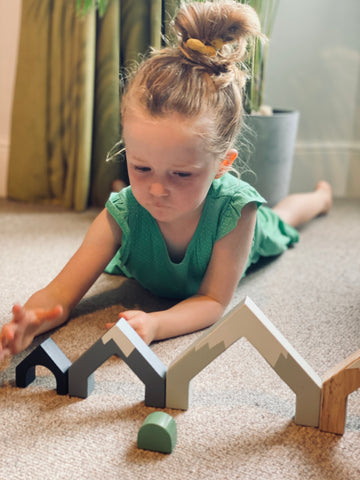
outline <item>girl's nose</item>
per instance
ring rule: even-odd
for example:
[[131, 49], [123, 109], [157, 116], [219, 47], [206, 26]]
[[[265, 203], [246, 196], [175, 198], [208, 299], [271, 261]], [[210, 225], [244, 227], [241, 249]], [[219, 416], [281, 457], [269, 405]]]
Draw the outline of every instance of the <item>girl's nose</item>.
[[150, 193], [155, 196], [166, 196], [167, 194], [167, 192], [163, 185], [160, 183], [152, 183], [150, 187]]

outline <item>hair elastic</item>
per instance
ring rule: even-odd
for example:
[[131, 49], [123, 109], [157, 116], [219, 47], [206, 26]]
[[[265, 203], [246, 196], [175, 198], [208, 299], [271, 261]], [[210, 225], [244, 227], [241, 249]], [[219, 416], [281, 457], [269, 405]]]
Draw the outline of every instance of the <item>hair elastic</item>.
[[223, 42], [222, 39], [218, 38], [213, 40], [210, 45], [205, 45], [201, 40], [192, 38], [190, 38], [186, 41], [185, 45], [192, 50], [200, 53], [207, 56], [212, 57], [216, 56], [217, 51], [215, 51], [219, 49], [223, 46]]

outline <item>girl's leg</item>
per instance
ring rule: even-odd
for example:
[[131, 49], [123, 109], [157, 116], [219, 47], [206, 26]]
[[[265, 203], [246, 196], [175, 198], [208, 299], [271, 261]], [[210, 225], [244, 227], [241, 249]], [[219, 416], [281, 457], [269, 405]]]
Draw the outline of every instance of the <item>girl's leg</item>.
[[282, 200], [272, 208], [279, 215], [281, 219], [292, 226], [296, 227], [309, 221], [319, 215], [326, 213], [330, 210], [332, 203], [332, 190], [330, 184], [325, 181], [320, 181], [313, 192], [294, 194], [290, 195]]

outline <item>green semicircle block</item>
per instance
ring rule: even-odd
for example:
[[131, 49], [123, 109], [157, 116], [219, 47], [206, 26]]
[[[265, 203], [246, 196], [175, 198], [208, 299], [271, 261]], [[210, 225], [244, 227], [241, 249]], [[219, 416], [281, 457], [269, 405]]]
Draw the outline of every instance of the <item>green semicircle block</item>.
[[168, 414], [164, 412], [152, 412], [145, 420], [138, 433], [137, 442], [137, 446], [141, 449], [155, 451], [163, 453], [171, 453], [175, 447], [177, 439], [177, 429], [175, 420]]

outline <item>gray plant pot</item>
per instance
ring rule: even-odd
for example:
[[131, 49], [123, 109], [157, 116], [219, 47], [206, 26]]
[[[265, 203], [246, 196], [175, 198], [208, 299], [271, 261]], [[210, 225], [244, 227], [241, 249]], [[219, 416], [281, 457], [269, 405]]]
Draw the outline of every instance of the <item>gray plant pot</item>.
[[274, 116], [264, 116], [246, 115], [243, 129], [237, 145], [240, 159], [246, 162], [251, 171], [242, 174], [241, 178], [254, 186], [267, 201], [270, 207], [289, 194], [295, 144], [297, 133], [299, 117], [299, 111], [274, 110]]

